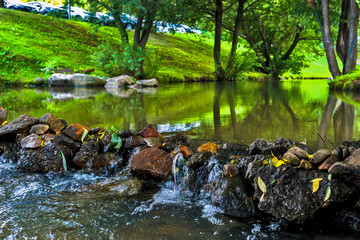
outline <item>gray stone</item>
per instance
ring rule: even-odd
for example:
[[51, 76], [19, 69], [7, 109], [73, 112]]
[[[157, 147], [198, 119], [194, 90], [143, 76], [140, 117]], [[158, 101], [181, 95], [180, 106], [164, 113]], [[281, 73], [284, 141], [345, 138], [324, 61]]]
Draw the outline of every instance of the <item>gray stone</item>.
[[31, 134], [31, 135], [24, 137], [21, 141], [21, 147], [24, 148], [33, 149], [41, 147], [42, 141], [43, 141], [41, 137], [35, 134]]
[[145, 87], [157, 87], [159, 84], [157, 80], [155, 79], [150, 79], [148, 80], [139, 80], [136, 82], [136, 86]]
[[15, 134], [29, 131], [30, 127], [38, 123], [39, 121], [38, 119], [33, 117], [26, 114], [24, 114], [19, 117], [11, 122], [4, 125], [0, 128], [0, 136], [8, 134]]
[[105, 88], [122, 88], [126, 86], [127, 85], [131, 85], [135, 83], [133, 79], [130, 76], [126, 75], [122, 75], [120, 76], [119, 76], [107, 79], [106, 81]]
[[311, 163], [315, 165], [319, 165], [324, 162], [327, 158], [328, 158], [333, 154], [327, 149], [321, 149], [317, 151], [313, 154], [311, 161]]
[[49, 130], [49, 125], [47, 124], [39, 124], [32, 126], [29, 132], [32, 133], [39, 135], [41, 135], [45, 133]]
[[304, 150], [298, 147], [292, 147], [294, 148], [290, 148], [287, 152], [291, 153], [298, 157], [301, 161], [303, 159], [308, 160], [308, 153]]
[[121, 197], [131, 196], [139, 194], [142, 191], [143, 185], [142, 181], [136, 178], [125, 179], [113, 178], [109, 178], [111, 179], [106, 179], [93, 185], [92, 187], [95, 188], [95, 192], [100, 192], [118, 196]]
[[55, 72], [48, 80], [50, 88], [51, 87], [61, 86], [66, 87], [78, 87], [99, 86], [103, 86], [106, 84], [106, 80], [102, 78], [94, 76], [83, 74], [78, 73], [71, 75], [56, 73]]
[[99, 145], [96, 138], [91, 138], [91, 139], [85, 142], [81, 147], [79, 151], [80, 152], [77, 152], [73, 160], [74, 164], [79, 167], [84, 168], [89, 161], [94, 160], [96, 155], [98, 151]]
[[45, 124], [49, 125], [50, 129], [55, 132], [57, 133], [63, 130], [67, 127], [67, 124], [65, 120], [55, 118], [51, 113], [48, 113], [44, 115], [39, 119], [39, 121], [41, 124]]

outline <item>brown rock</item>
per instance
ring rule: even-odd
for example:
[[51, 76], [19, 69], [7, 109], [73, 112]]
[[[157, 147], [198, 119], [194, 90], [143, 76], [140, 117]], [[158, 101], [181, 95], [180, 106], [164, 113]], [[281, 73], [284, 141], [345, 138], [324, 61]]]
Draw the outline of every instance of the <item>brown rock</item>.
[[53, 143], [59, 145], [63, 145], [71, 149], [75, 149], [76, 150], [80, 149], [81, 145], [81, 143], [74, 140], [67, 136], [62, 133], [57, 133], [53, 138]]
[[223, 168], [223, 175], [227, 177], [234, 177], [238, 175], [239, 171], [238, 167], [236, 165], [232, 164], [225, 164]]
[[292, 147], [294, 148], [290, 148], [287, 152], [291, 153], [298, 157], [299, 159], [303, 159], [308, 160], [308, 153], [304, 150], [298, 147]]
[[18, 135], [17, 133], [15, 140], [20, 147], [21, 145], [21, 140], [29, 135], [29, 133], [19, 133]]
[[38, 123], [39, 121], [38, 119], [33, 117], [26, 114], [24, 114], [11, 122], [2, 126], [0, 129], [0, 136], [8, 134], [14, 134], [14, 135], [18, 133], [24, 133], [29, 131], [30, 127]]
[[158, 138], [161, 137], [161, 134], [154, 128], [152, 124], [150, 124], [142, 130], [140, 131], [140, 135], [145, 138], [150, 137], [154, 137]]
[[185, 146], [181, 146], [180, 149], [180, 151], [185, 159], [189, 159], [193, 154], [189, 147]]
[[41, 135], [47, 132], [49, 128], [49, 125], [47, 124], [39, 124], [32, 126], [29, 132], [32, 133], [39, 135]]
[[218, 150], [218, 148], [217, 144], [210, 142], [208, 142], [200, 146], [197, 150], [199, 152], [210, 152], [214, 154], [216, 154]]
[[105, 129], [104, 128], [96, 127], [97, 128], [92, 128], [89, 133], [90, 134], [96, 134], [100, 132], [101, 132], [101, 133], [105, 131]]
[[283, 159], [285, 159], [288, 161], [286, 162], [292, 165], [297, 166], [300, 164], [300, 160], [297, 156], [290, 152], [288, 152], [284, 154]]
[[153, 148], [160, 147], [162, 144], [158, 138], [152, 137], [147, 137], [149, 138], [144, 138], [144, 140], [146, 143], [148, 147]]
[[119, 162], [119, 158], [121, 158], [116, 153], [108, 152], [103, 154], [97, 155], [93, 161], [92, 169], [102, 169], [106, 167], [108, 167]]
[[43, 141], [41, 137], [35, 134], [32, 134], [28, 136], [23, 138], [21, 141], [21, 147], [24, 148], [33, 149], [41, 147]]
[[99, 152], [104, 152], [105, 150], [105, 149], [111, 141], [111, 134], [107, 133], [105, 133], [105, 134], [99, 141]]
[[327, 158], [318, 168], [320, 170], [326, 171], [330, 169], [332, 165], [333, 165], [337, 162], [339, 162], [338, 158], [334, 156], [331, 156]]
[[329, 173], [334, 174], [350, 174], [354, 172], [359, 172], [360, 170], [360, 149], [357, 149], [346, 159], [344, 161], [335, 163], [329, 170]]
[[165, 151], [158, 148], [147, 148], [134, 155], [130, 161], [130, 168], [133, 173], [137, 175], [155, 178], [161, 180], [166, 180], [170, 174], [172, 169], [172, 162], [171, 155]]
[[91, 139], [85, 142], [81, 147], [79, 151], [80, 152], [77, 152], [73, 160], [74, 164], [82, 168], [84, 168], [85, 167], [87, 162], [94, 159], [98, 151], [99, 144], [98, 143], [96, 139], [97, 138], [91, 138]]
[[62, 119], [58, 119], [54, 117], [51, 113], [48, 113], [44, 115], [39, 119], [39, 122], [43, 124], [47, 124], [49, 125], [51, 130], [57, 133], [63, 130], [67, 127], [67, 125], [66, 121]]
[[146, 143], [143, 138], [142, 138], [139, 136], [132, 136], [130, 137], [125, 139], [125, 148], [130, 149], [132, 149], [138, 147], [138, 146], [142, 146], [146, 145]]
[[8, 111], [0, 107], [0, 127], [5, 121], [6, 123], [7, 119]]
[[211, 152], [204, 152], [202, 153], [197, 153], [193, 154], [191, 158], [187, 161], [185, 163], [186, 166], [190, 168], [196, 168], [200, 166], [201, 166], [213, 156]]
[[87, 127], [83, 125], [77, 123], [73, 123], [75, 124], [72, 124], [63, 131], [64, 134], [76, 141], [78, 141], [80, 142], [82, 137], [85, 130], [89, 131], [91, 130]]
[[46, 133], [48, 134], [44, 134], [41, 136], [44, 142], [43, 145], [45, 146], [51, 144], [52, 140], [54, 137], [54, 135], [52, 134]]
[[315, 165], [319, 165], [323, 162], [328, 158], [330, 157], [332, 153], [327, 149], [321, 149], [317, 151], [313, 154], [311, 161], [311, 163]]

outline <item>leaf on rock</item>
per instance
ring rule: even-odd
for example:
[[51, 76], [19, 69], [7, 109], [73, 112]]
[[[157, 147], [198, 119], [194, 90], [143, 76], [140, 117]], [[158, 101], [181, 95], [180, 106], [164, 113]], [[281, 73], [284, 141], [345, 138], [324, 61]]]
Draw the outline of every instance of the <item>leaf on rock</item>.
[[258, 185], [260, 189], [264, 194], [267, 190], [266, 186], [262, 179], [261, 179], [259, 175], [258, 180]]
[[311, 182], [319, 182], [323, 180], [323, 178], [317, 178], [310, 181]]
[[87, 129], [83, 128], [84, 130], [84, 132], [81, 138], [81, 142], [85, 142], [84, 141], [89, 131]]
[[319, 186], [320, 184], [318, 183], [324, 179], [322, 178], [317, 178], [310, 181], [311, 182], [313, 183], [313, 192], [314, 194], [317, 190], [318, 192]]
[[326, 192], [324, 200], [325, 202], [329, 199], [331, 194], [331, 190], [330, 186], [328, 186]]
[[278, 167], [287, 163], [284, 162], [286, 161], [280, 160], [279, 159], [275, 165], [275, 167]]
[[116, 134], [118, 133], [113, 133], [111, 136], [110, 149], [115, 148], [115, 149], [119, 149], [122, 145], [122, 141], [121, 137]]
[[67, 168], [66, 159], [62, 151], [61, 152], [63, 163], [63, 167], [66, 172], [67, 170]]
[[329, 174], [328, 177], [329, 182], [332, 178], [332, 174]]

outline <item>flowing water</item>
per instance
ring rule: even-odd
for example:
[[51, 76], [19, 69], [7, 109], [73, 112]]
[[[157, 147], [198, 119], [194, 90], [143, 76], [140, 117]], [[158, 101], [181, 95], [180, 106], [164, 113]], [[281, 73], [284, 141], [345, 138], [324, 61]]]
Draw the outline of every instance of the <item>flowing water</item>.
[[[314, 149], [321, 147], [322, 143], [317, 136], [317, 132], [327, 136], [333, 143], [360, 138], [358, 114], [360, 108], [356, 96], [339, 96], [329, 95], [326, 81], [321, 80], [305, 81], [262, 82], [200, 83], [163, 85], [158, 89], [116, 91], [108, 92], [103, 89], [58, 89], [54, 90], [32, 89], [9, 89], [0, 93], [0, 106], [9, 110], [9, 121], [25, 113], [38, 117], [48, 112], [71, 123], [79, 122], [92, 127], [101, 127], [139, 130], [151, 122], [163, 135], [168, 136], [180, 131], [184, 131], [193, 138], [208, 140], [222, 140], [248, 144], [261, 137], [271, 140], [281, 136], [287, 137], [297, 141], [306, 141]], [[101, 180], [106, 177], [81, 172], [61, 174], [50, 173], [46, 174], [26, 173], [18, 171], [13, 163], [0, 158], [0, 239], [211, 239], [356, 239], [355, 235], [347, 234], [336, 229], [325, 232], [319, 229], [307, 230], [289, 226], [283, 221], [271, 219], [264, 221], [253, 219], [244, 220], [227, 217], [203, 198], [183, 191], [179, 180], [186, 172], [180, 171], [173, 182], [161, 185], [155, 190], [148, 190], [139, 196], [122, 198], [113, 195], [95, 194], [83, 187]], [[216, 178], [217, 166], [215, 162], [209, 178]], [[175, 161], [172, 169], [182, 168], [181, 161]]]

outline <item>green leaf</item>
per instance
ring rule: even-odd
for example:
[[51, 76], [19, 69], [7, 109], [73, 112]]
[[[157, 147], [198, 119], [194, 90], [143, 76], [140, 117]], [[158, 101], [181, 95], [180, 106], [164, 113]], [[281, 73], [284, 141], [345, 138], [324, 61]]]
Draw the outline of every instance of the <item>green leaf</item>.
[[267, 190], [266, 186], [262, 179], [261, 179], [259, 175], [258, 180], [258, 185], [260, 189], [264, 194]]
[[122, 145], [122, 141], [121, 137], [118, 136], [117, 133], [113, 133], [111, 136], [110, 149], [115, 148], [115, 149], [119, 149]]
[[331, 189], [330, 186], [328, 186], [326, 192], [325, 196], [324, 201], [327, 201], [330, 197], [331, 193]]
[[332, 178], [332, 174], [329, 174], [328, 177], [329, 182]]
[[83, 128], [84, 130], [84, 132], [81, 139], [81, 142], [84, 142], [84, 140], [86, 137], [89, 131], [87, 129]]
[[63, 163], [63, 167], [66, 172], [67, 170], [67, 168], [66, 159], [62, 151], [61, 152]]

